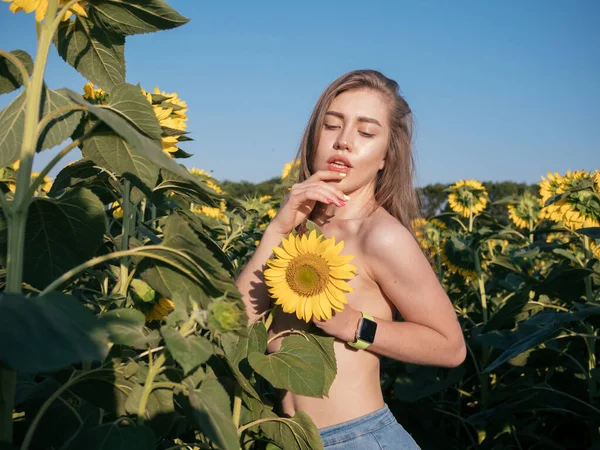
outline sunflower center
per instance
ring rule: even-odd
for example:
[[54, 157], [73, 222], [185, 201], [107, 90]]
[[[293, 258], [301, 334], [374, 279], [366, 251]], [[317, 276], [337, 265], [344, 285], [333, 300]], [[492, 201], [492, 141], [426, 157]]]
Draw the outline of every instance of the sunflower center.
[[321, 256], [313, 254], [302, 254], [290, 262], [286, 270], [286, 280], [291, 289], [295, 291], [298, 295], [309, 297], [317, 294], [323, 291], [327, 285], [329, 273], [329, 267], [327, 263]]

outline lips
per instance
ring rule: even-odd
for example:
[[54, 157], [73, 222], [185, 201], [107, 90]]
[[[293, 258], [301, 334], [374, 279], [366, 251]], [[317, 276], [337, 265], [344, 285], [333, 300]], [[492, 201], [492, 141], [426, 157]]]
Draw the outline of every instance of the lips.
[[329, 171], [333, 171], [347, 174], [351, 171], [352, 166], [347, 158], [341, 155], [335, 155], [330, 157], [327, 161]]

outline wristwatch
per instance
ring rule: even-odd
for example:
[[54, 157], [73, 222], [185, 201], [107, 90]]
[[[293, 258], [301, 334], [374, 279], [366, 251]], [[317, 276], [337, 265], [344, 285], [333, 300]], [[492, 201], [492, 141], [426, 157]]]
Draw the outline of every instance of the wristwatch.
[[377, 324], [372, 316], [366, 313], [361, 312], [362, 316], [357, 329], [356, 334], [356, 340], [353, 342], [347, 342], [351, 347], [359, 349], [365, 349], [369, 347], [374, 341], [375, 336], [377, 327]]

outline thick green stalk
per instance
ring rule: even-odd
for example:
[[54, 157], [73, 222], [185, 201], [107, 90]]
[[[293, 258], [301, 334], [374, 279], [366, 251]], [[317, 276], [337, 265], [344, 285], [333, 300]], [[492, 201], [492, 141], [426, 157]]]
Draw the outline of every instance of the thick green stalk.
[[[121, 244], [121, 250], [125, 251], [129, 249], [130, 226], [131, 218], [131, 204], [130, 199], [131, 185], [130, 181], [125, 180], [124, 184], [122, 205], [123, 215], [123, 230]], [[120, 269], [121, 276], [120, 277], [120, 294], [124, 296], [127, 294], [127, 289], [128, 287], [126, 281], [128, 278], [128, 270], [129, 258], [125, 256], [121, 258]]]
[[[58, 0], [49, 0], [45, 23], [42, 27], [35, 61], [32, 76], [25, 90], [25, 118], [23, 138], [21, 145], [20, 160], [20, 167], [18, 172], [15, 195], [15, 199], [9, 211], [5, 212], [9, 218], [7, 222], [8, 228], [8, 240], [6, 278], [6, 292], [13, 293], [21, 293], [21, 288], [23, 272], [23, 259], [27, 213], [30, 200], [28, 193], [34, 156], [37, 144], [37, 130], [39, 119], [44, 72], [50, 47], [55, 29], [48, 18], [56, 16]], [[0, 441], [12, 442], [12, 417], [16, 384], [16, 373], [6, 368], [0, 368], [0, 380], [2, 384], [0, 391]]]
[[[487, 324], [488, 318], [488, 307], [484, 281], [479, 256], [479, 248], [475, 248], [474, 255], [475, 265], [478, 281], [480, 299], [482, 308], [483, 320], [484, 325]], [[483, 410], [487, 408], [489, 393], [489, 374], [484, 374], [482, 378], [481, 387], [481, 402]], [[484, 344], [482, 347], [482, 362], [481, 367], [484, 368], [488, 365], [490, 354], [490, 347]]]
[[[146, 410], [147, 403], [150, 395], [155, 386], [154, 383], [154, 379], [158, 374], [161, 370], [166, 360], [166, 355], [163, 353], [159, 355], [154, 363], [149, 363], [149, 368], [143, 391], [141, 396], [140, 403], [138, 410], [138, 425], [143, 425], [144, 421], [144, 417]], [[149, 358], [151, 359], [154, 357], [150, 353]]]
[[[593, 302], [595, 299], [593, 292], [592, 285], [592, 275], [587, 275], [584, 279], [586, 294], [586, 298], [588, 302]], [[588, 261], [592, 258], [592, 253], [590, 247], [590, 241], [588, 236], [584, 235], [584, 244], [585, 260]]]

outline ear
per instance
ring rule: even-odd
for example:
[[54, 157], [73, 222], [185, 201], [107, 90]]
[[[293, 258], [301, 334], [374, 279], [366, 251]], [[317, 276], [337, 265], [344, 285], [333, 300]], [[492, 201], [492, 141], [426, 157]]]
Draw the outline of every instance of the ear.
[[385, 164], [385, 159], [384, 159], [380, 162], [379, 167], [378, 169], [381, 170], [384, 168]]

